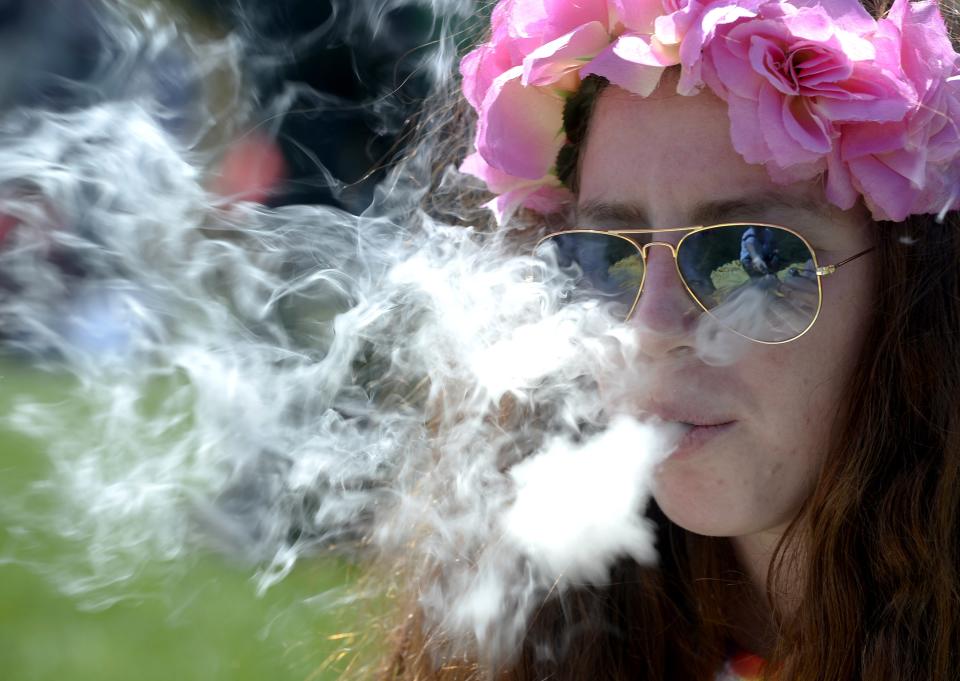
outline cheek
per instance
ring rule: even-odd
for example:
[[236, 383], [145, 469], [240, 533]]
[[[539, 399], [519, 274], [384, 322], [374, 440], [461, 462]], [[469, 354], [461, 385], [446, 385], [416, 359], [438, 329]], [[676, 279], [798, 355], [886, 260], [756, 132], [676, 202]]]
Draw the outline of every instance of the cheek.
[[758, 427], [771, 436], [778, 433], [806, 449], [824, 445], [821, 432], [826, 425], [826, 417], [834, 410], [839, 397], [839, 383], [835, 368], [816, 343], [810, 343], [808, 347], [814, 352], [806, 352], [803, 346], [792, 348], [781, 346], [768, 353], [763, 362], [758, 362], [758, 370], [748, 378], [760, 408], [758, 414]]
[[847, 384], [863, 345], [871, 313], [868, 291], [869, 267], [846, 272], [847, 278], [824, 288], [824, 307], [816, 323], [805, 336], [784, 345], [755, 347], [735, 365], [729, 367], [715, 380], [740, 386], [747, 406], [740, 410], [738, 429], [697, 456], [678, 460], [667, 459], [658, 471], [654, 497], [665, 514], [678, 525], [695, 533], [719, 536], [742, 536], [781, 527], [793, 519], [810, 492], [828, 450], [836, 419], [841, 413]]
[[741, 422], [730, 436], [696, 457], [675, 461], [668, 459], [659, 470], [654, 495], [661, 509], [677, 524], [695, 533], [719, 536], [741, 536], [781, 526], [792, 519], [811, 490], [823, 458], [841, 388], [832, 368], [822, 361], [822, 352], [807, 352], [802, 348], [789, 345], [759, 348], [732, 369], [749, 395], [751, 407], [740, 414]]

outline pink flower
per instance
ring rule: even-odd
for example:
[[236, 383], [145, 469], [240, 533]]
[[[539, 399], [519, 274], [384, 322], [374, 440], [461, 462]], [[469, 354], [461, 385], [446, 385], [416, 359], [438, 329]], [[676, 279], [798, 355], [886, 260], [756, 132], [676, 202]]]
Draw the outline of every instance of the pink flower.
[[496, 196], [487, 206], [493, 213], [498, 222], [502, 222], [519, 207], [523, 206], [544, 214], [555, 212], [572, 198], [553, 171], [557, 155], [566, 139], [562, 129], [563, 98], [554, 88], [527, 86], [522, 83], [524, 66], [516, 66], [504, 72], [493, 80], [479, 109], [479, 120], [475, 145], [477, 151], [466, 158], [459, 170], [481, 179]]
[[748, 162], [763, 164], [776, 183], [807, 180], [823, 174], [828, 199], [841, 208], [850, 208], [861, 196], [876, 218], [893, 219], [960, 206], [960, 69], [935, 0], [895, 0], [887, 19], [873, 20], [858, 0], [501, 0], [492, 12], [492, 40], [469, 53], [461, 63], [464, 96], [478, 113], [476, 152], [463, 163], [462, 171], [479, 177], [498, 197], [489, 205], [500, 220], [520, 206], [551, 213], [572, 197], [556, 176], [556, 156], [567, 142], [563, 117], [566, 99], [588, 74], [596, 74], [633, 93], [646, 97], [658, 86], [665, 67], [680, 65], [677, 94], [694, 95], [705, 85], [727, 102], [733, 146]]
[[628, 32], [653, 34], [655, 20], [666, 12], [675, 9], [665, 10], [665, 5], [677, 0], [611, 0], [610, 4], [616, 19]]
[[[706, 83], [727, 100], [731, 121], [731, 136], [735, 148], [748, 162], [762, 163], [781, 171], [794, 167], [791, 179], [810, 177], [825, 168], [838, 132], [837, 123], [848, 121], [901, 121], [912, 104], [914, 93], [878, 63], [876, 47], [868, 39], [844, 27], [860, 28], [862, 7], [854, 0], [846, 4], [837, 0], [830, 7], [841, 19], [835, 19], [823, 6], [797, 8], [787, 3], [770, 3], [760, 6], [757, 17], [741, 20], [723, 27], [708, 44], [703, 65]], [[841, 10], [843, 4], [860, 8], [845, 15]]]
[[512, 0], [506, 19], [507, 29], [511, 35], [517, 36], [521, 35], [535, 37], [543, 44], [563, 35], [586, 23], [597, 21], [609, 28], [610, 11], [606, 0]]
[[500, 194], [491, 207], [499, 218], [522, 204], [537, 210], [555, 210], [569, 195], [553, 173], [557, 155], [567, 139], [563, 131], [564, 95], [579, 87], [579, 68], [609, 44], [610, 11], [605, 0], [505, 0], [495, 7], [492, 18], [492, 40], [469, 53], [461, 63], [464, 96], [478, 112], [476, 143], [477, 153], [465, 160], [462, 170], [483, 180], [493, 192]]
[[569, 83], [559, 84], [565, 77], [578, 71], [610, 43], [610, 38], [606, 28], [599, 20], [587, 23], [531, 52], [524, 59], [523, 85], [541, 86], [555, 84], [559, 87], [573, 91], [579, 84], [580, 77], [574, 77]]
[[867, 122], [842, 126], [840, 154], [830, 159], [829, 174], [843, 177], [842, 183], [850, 187], [842, 196], [851, 206], [857, 194], [862, 194], [872, 213], [880, 219], [901, 220], [911, 214], [940, 212], [945, 206], [955, 207], [960, 167], [951, 161], [960, 153], [960, 133], [956, 127], [960, 116], [960, 82], [947, 79], [958, 74], [956, 59], [946, 28], [934, 2], [912, 2], [897, 0], [885, 20], [880, 21], [878, 45], [883, 47], [887, 59], [902, 68], [902, 73], [916, 91], [919, 101], [902, 120], [888, 123]]
[[554, 164], [558, 153], [567, 139], [562, 129], [564, 98], [551, 88], [527, 87], [522, 84], [523, 67], [519, 66], [506, 71], [494, 80], [480, 107], [476, 141], [476, 149], [489, 165], [509, 175], [534, 180], [545, 176]]
[[648, 96], [657, 86], [665, 68], [679, 63], [678, 50], [671, 46], [664, 46], [654, 37], [629, 33], [623, 35], [581, 70], [581, 75], [597, 75], [605, 78], [612, 83], [640, 96]]
[[478, 109], [494, 79], [503, 72], [522, 64], [527, 55], [541, 47], [591, 22], [599, 22], [606, 30], [609, 26], [609, 11], [605, 0], [580, 0], [573, 2], [566, 0], [504, 0], [495, 7], [491, 19], [492, 33], [491, 40], [468, 53], [461, 63], [460, 70], [463, 77], [463, 93], [473, 107]]
[[702, 69], [702, 54], [704, 47], [721, 27], [739, 20], [756, 16], [756, 10], [761, 0], [748, 0], [732, 3], [727, 0], [718, 0], [705, 5], [692, 0], [686, 7], [657, 21], [658, 32], [664, 36], [672, 32], [679, 36], [680, 43], [679, 52], [682, 69], [677, 90], [680, 95], [695, 95], [703, 86]]
[[466, 158], [459, 168], [460, 172], [475, 176], [484, 182], [488, 189], [497, 196], [485, 205], [493, 212], [498, 224], [502, 224], [518, 207], [524, 206], [542, 214], [550, 214], [556, 212], [572, 199], [572, 194], [559, 181], [555, 175], [549, 175], [533, 180], [511, 176], [489, 165], [479, 153], [473, 153]]
[[[616, 17], [625, 30], [608, 48], [600, 53], [583, 71], [583, 75], [595, 74], [604, 77], [612, 83], [641, 96], [648, 96], [657, 86], [664, 69], [681, 63], [681, 53], [686, 32], [699, 16], [702, 6], [699, 0], [613, 0], [612, 4], [616, 12]], [[698, 48], [696, 58], [700, 59]]]

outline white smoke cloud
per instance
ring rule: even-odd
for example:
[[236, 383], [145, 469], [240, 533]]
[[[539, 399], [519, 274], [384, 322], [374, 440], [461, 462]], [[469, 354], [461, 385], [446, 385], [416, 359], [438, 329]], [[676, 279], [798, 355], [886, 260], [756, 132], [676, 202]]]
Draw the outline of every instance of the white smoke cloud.
[[[20, 400], [5, 425], [45, 442], [52, 474], [27, 494], [0, 502], [0, 513], [12, 526], [58, 534], [83, 549], [49, 571], [64, 591], [108, 603], [143, 564], [176, 560], [209, 545], [255, 561], [262, 590], [285, 576], [301, 558], [330, 545], [388, 561], [401, 554], [418, 576], [423, 610], [456, 643], [506, 655], [515, 645], [537, 603], [573, 583], [602, 583], [613, 560], [657, 561], [651, 533], [643, 515], [655, 466], [680, 434], [628, 411], [595, 387], [612, 373], [626, 390], [642, 382], [642, 366], [623, 366], [633, 351], [630, 333], [598, 307], [557, 304], [566, 278], [548, 264], [526, 257], [510, 233], [490, 234], [440, 223], [420, 210], [426, 170], [413, 158], [385, 180], [372, 207], [359, 217], [328, 207], [231, 205], [207, 191], [206, 164], [215, 153], [197, 146], [214, 123], [238, 128], [242, 123], [201, 116], [205, 124], [186, 137], [169, 128], [149, 94], [134, 90], [123, 97], [62, 111], [23, 106], [0, 117], [0, 211], [21, 222], [0, 254], [0, 323], [8, 353], [71, 376], [76, 386], [69, 404]], [[115, 26], [131, 53], [156, 52], [179, 33], [153, 15]], [[238, 71], [242, 42], [229, 38], [208, 45], [188, 42], [198, 75]], [[454, 49], [447, 33], [432, 66], [447, 75]], [[465, 16], [469, 3], [433, 3], [440, 17]]]

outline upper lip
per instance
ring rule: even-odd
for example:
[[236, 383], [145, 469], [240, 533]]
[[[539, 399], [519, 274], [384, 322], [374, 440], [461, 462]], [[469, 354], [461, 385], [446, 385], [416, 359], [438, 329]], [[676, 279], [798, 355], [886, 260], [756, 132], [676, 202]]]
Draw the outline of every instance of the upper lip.
[[713, 426], [726, 424], [737, 420], [728, 415], [691, 403], [670, 402], [672, 403], [654, 403], [641, 406], [642, 411], [656, 416], [665, 421], [685, 423], [695, 426]]

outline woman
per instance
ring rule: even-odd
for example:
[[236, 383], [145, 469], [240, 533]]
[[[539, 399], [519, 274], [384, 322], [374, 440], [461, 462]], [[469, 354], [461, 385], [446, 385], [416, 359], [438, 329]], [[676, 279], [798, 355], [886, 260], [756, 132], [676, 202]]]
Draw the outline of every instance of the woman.
[[[608, 587], [585, 589], [546, 602], [533, 620], [519, 655], [497, 671], [471, 661], [437, 660], [432, 642], [441, 635], [414, 612], [404, 621], [385, 679], [735, 679], [766, 675], [779, 681], [908, 679], [946, 681], [960, 674], [960, 435], [960, 304], [960, 222], [956, 215], [959, 153], [955, 55], [940, 17], [956, 11], [944, 4], [859, 4], [842, 0], [783, 2], [502, 1], [494, 9], [492, 39], [463, 60], [465, 97], [478, 113], [476, 149], [461, 169], [482, 179], [496, 196], [490, 205], [501, 222], [521, 207], [546, 215], [572, 207], [571, 227], [588, 230], [581, 237], [616, 241], [644, 270], [624, 294], [626, 324], [636, 336], [652, 380], [636, 397], [638, 411], [686, 424], [692, 434], [658, 470], [649, 516], [658, 524], [659, 566], [619, 562]], [[707, 363], [697, 351], [697, 328], [706, 308], [724, 322], [717, 278], [699, 280], [690, 254], [703, 257], [708, 244], [694, 230], [654, 231], [726, 223], [739, 225], [731, 261], [738, 261], [745, 230], [770, 224], [789, 247], [803, 241], [813, 250], [805, 272], [784, 269], [762, 294], [776, 312], [793, 279], [816, 277], [823, 290], [819, 316], [808, 308], [796, 319], [747, 328], [725, 318], [734, 331], [755, 341], [736, 362]], [[543, 655], [541, 642], [568, 641], [559, 654]], [[768, 276], [743, 276], [747, 288]], [[588, 278], [591, 263], [577, 262]]]

